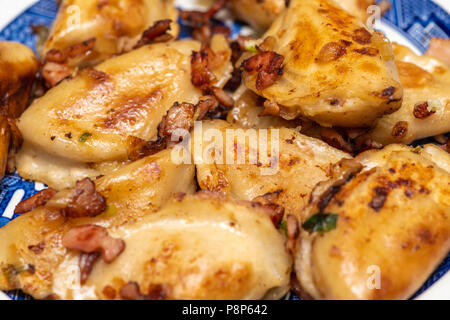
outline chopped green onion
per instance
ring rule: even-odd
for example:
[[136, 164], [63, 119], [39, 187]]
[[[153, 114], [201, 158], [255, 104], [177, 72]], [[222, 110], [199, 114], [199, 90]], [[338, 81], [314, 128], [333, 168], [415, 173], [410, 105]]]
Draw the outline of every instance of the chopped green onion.
[[79, 140], [79, 141], [84, 143], [85, 142], [86, 142], [88, 138], [92, 136], [92, 134], [88, 132], [83, 133], [80, 137]]
[[310, 232], [327, 232], [332, 230], [336, 228], [338, 218], [338, 214], [316, 213], [305, 221], [302, 226], [304, 229]]

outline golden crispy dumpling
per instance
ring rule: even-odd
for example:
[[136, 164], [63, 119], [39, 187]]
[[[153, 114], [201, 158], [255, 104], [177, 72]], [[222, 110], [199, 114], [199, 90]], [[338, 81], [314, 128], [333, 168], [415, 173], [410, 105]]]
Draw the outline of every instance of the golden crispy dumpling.
[[403, 103], [401, 108], [393, 114], [387, 115], [377, 120], [375, 127], [371, 135], [373, 140], [382, 144], [397, 143], [410, 143], [417, 139], [423, 138], [446, 133], [450, 131], [450, 68], [443, 63], [429, 56], [418, 56], [411, 50], [404, 46], [396, 44], [394, 47], [394, 51], [396, 62], [404, 92]]
[[29, 103], [31, 90], [38, 67], [38, 62], [36, 57], [32, 50], [22, 44], [13, 42], [0, 42], [0, 178], [3, 176], [7, 162], [9, 148], [12, 133], [13, 137], [19, 133], [11, 132], [10, 125], [13, 125], [14, 119], [20, 116]]
[[[92, 196], [86, 188], [82, 189], [78, 186], [74, 189], [64, 189], [48, 199], [45, 205], [19, 217], [0, 230], [3, 239], [0, 250], [0, 290], [21, 289], [37, 298], [44, 298], [52, 293], [63, 279], [58, 277], [58, 272], [65, 270], [63, 261], [66, 257], [80, 256], [76, 253], [70, 254], [61, 244], [61, 237], [71, 228], [79, 225], [94, 224], [107, 228], [118, 228], [123, 225], [134, 223], [146, 215], [155, 212], [162, 206], [177, 192], [190, 193], [195, 191], [194, 175], [195, 171], [194, 166], [185, 164], [176, 165], [171, 159], [171, 155], [169, 149], [129, 164], [111, 174], [95, 180], [95, 190], [106, 198], [106, 210], [95, 217], [86, 217], [74, 218], [64, 217], [61, 209], [68, 206], [74, 194], [88, 193], [83, 204], [75, 203], [71, 205], [89, 213], [98, 197]], [[18, 268], [33, 264], [35, 269], [33, 274], [26, 272], [17, 274], [17, 278], [13, 278], [14, 274], [9, 274], [11, 265]], [[67, 284], [63, 289], [68, 290], [62, 298], [69, 298], [71, 285]], [[49, 189], [45, 189], [44, 194], [55, 194]], [[68, 268], [68, 272], [75, 270]]]
[[293, 0], [288, 8], [274, 23], [264, 36], [263, 51], [244, 61], [243, 66], [244, 82], [248, 88], [278, 105], [272, 112], [288, 120], [301, 116], [307, 117], [324, 126], [358, 127], [371, 125], [375, 119], [385, 114], [394, 112], [401, 106], [402, 90], [394, 62], [390, 43], [382, 34], [370, 32], [355, 18], [344, 11], [333, 2], [328, 0]]
[[[268, 29], [274, 21], [282, 12], [286, 7], [288, 1], [284, 0], [230, 0], [231, 6], [239, 19], [246, 22], [259, 31], [264, 31]], [[336, 3], [340, 5], [349, 13], [357, 17], [360, 21], [365, 22], [369, 16], [367, 9], [370, 5], [375, 5], [375, 0], [335, 0]]]
[[302, 220], [302, 210], [307, 203], [311, 190], [317, 182], [327, 179], [332, 164], [344, 158], [352, 158], [348, 154], [333, 148], [319, 140], [305, 136], [292, 129], [284, 128], [274, 128], [262, 131], [242, 129], [220, 120], [202, 122], [203, 140], [199, 141], [200, 131], [194, 132], [192, 150], [197, 170], [197, 178], [199, 186], [204, 190], [214, 191], [228, 194], [237, 199], [250, 200], [266, 195], [273, 202], [284, 207], [286, 213], [297, 215]]
[[[63, 78], [80, 68], [97, 64], [110, 57], [130, 50], [136, 45], [143, 32], [157, 21], [167, 19], [172, 20], [171, 29], [169, 33], [177, 37], [179, 28], [176, 22], [178, 14], [172, 0], [63, 0], [59, 9], [58, 15], [53, 25], [48, 38], [43, 47], [41, 54], [46, 63], [42, 73], [52, 87]], [[55, 59], [55, 50], [62, 54], [69, 50], [68, 57]]]
[[260, 31], [264, 31], [268, 29], [273, 22], [286, 7], [286, 0], [266, 0], [262, 1], [258, 0], [231, 0], [230, 2], [233, 10], [236, 14], [238, 18], [250, 24], [251, 26]]
[[[17, 159], [17, 169], [22, 176], [33, 180], [38, 179], [58, 189], [62, 186], [69, 186], [84, 176], [94, 176], [108, 171], [98, 167], [98, 163], [127, 161], [127, 152], [131, 137], [136, 137], [147, 141], [156, 137], [157, 127], [169, 108], [176, 102], [188, 102], [196, 104], [203, 92], [191, 83], [191, 53], [200, 49], [200, 42], [186, 40], [162, 44], [153, 44], [106, 61], [95, 68], [86, 69], [73, 79], [66, 80], [35, 101], [19, 120], [18, 125], [26, 142]], [[223, 57], [223, 63], [212, 70], [218, 79], [217, 86], [224, 86], [232, 69], [229, 59], [230, 51], [224, 36], [215, 36], [212, 41], [211, 47], [216, 54]]]
[[[276, 299], [287, 293], [291, 268], [291, 260], [284, 247], [284, 236], [276, 229], [265, 211], [247, 204], [230, 201], [213, 194], [204, 193], [193, 196], [179, 194], [158, 212], [146, 215], [137, 222], [106, 227], [108, 237], [122, 242], [122, 251], [112, 262], [96, 261], [84, 284], [80, 285], [79, 263], [80, 251], [66, 249], [60, 242], [67, 243], [68, 234], [73, 233], [75, 225], [104, 231], [101, 227], [86, 226], [87, 223], [96, 223], [94, 219], [80, 221], [54, 216], [45, 208], [36, 210], [18, 218], [0, 230], [7, 241], [0, 244], [0, 265], [13, 265], [16, 271], [21, 266], [34, 265], [33, 275], [26, 267], [17, 274], [0, 277], [0, 289], [19, 287], [37, 298], [44, 298], [50, 295], [63, 299], [255, 299], [267, 298]], [[45, 246], [38, 255], [27, 247], [38, 244], [45, 239]], [[22, 227], [27, 227], [28, 233], [15, 232]], [[46, 229], [45, 236], [40, 232]]]
[[[311, 205], [305, 210], [310, 217], [306, 226], [309, 231], [302, 229], [296, 259], [296, 273], [304, 291], [315, 299], [406, 299], [415, 293], [448, 253], [450, 246], [450, 155], [436, 146], [427, 146], [423, 151], [400, 145], [391, 145], [380, 151], [368, 151], [359, 155], [356, 160], [365, 167], [349, 166], [338, 167], [333, 171], [334, 179], [318, 185], [313, 193]], [[321, 212], [321, 216], [315, 213]]]

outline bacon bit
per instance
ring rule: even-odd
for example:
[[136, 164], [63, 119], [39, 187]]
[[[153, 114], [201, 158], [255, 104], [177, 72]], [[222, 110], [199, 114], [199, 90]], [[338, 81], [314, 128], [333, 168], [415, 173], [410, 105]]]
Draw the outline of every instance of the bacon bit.
[[287, 233], [286, 250], [288, 253], [293, 254], [295, 253], [296, 241], [299, 235], [300, 229], [299, 230], [299, 225], [297, 217], [294, 215], [288, 214], [286, 218], [287, 226]]
[[100, 257], [100, 253], [98, 252], [95, 252], [91, 253], [83, 253], [81, 254], [79, 259], [80, 277], [80, 284], [83, 285], [85, 284], [92, 270], [95, 263], [98, 259]]
[[197, 28], [201, 27], [210, 23], [211, 18], [223, 8], [224, 8], [228, 0], [216, 0], [212, 6], [206, 12], [196, 11], [180, 11], [180, 18], [186, 23], [192, 27]]
[[445, 143], [442, 147], [443, 149], [444, 150], [449, 153], [450, 153], [450, 139], [447, 139], [446, 145]]
[[252, 200], [252, 203], [256, 203], [262, 207], [269, 215], [273, 224], [277, 229], [284, 216], [285, 209], [281, 206], [276, 203], [275, 202], [278, 196], [283, 190], [277, 190], [277, 191], [260, 196], [257, 197]]
[[46, 86], [50, 88], [55, 86], [61, 82], [63, 80], [71, 76], [72, 72], [70, 68], [67, 65], [49, 61], [44, 64], [41, 71], [42, 76], [45, 80], [45, 82]]
[[135, 161], [143, 158], [157, 153], [167, 148], [167, 142], [165, 138], [160, 137], [156, 140], [150, 141], [146, 141], [137, 137], [131, 136], [128, 139], [128, 143], [129, 147], [127, 151], [128, 151], [128, 160]]
[[87, 40], [77, 44], [75, 44], [63, 50], [52, 49], [47, 52], [45, 59], [46, 63], [48, 61], [52, 62], [61, 63], [65, 62], [68, 58], [74, 58], [87, 53], [95, 47], [96, 42], [96, 38], [91, 38]]
[[143, 32], [141, 38], [134, 48], [134, 49], [139, 48], [143, 46], [148, 44], [162, 42], [166, 42], [172, 40], [174, 37], [167, 32], [171, 30], [171, 26], [172, 20], [168, 19], [156, 21], [153, 25]]
[[317, 56], [315, 60], [320, 63], [324, 63], [334, 61], [345, 55], [347, 53], [346, 48], [346, 46], [340, 43], [336, 42], [329, 42], [322, 47]]
[[368, 47], [363, 47], [365, 48], [356, 49], [352, 50], [358, 53], [363, 55], [374, 56], [378, 55], [379, 51], [379, 50], [374, 48]]
[[61, 210], [61, 214], [66, 217], [73, 218], [89, 217], [93, 217], [98, 215], [102, 213], [106, 208], [106, 200], [101, 194], [96, 191], [94, 182], [90, 178], [86, 178], [82, 180], [77, 182], [71, 196], [72, 198], [67, 207]]
[[265, 51], [251, 57], [243, 62], [241, 66], [244, 70], [250, 74], [257, 73], [256, 85], [256, 89], [260, 91], [274, 84], [277, 79], [283, 73], [283, 67], [284, 57], [272, 51]]
[[192, 84], [198, 88], [203, 89], [208, 88], [212, 82], [216, 81], [215, 75], [211, 72], [210, 67], [210, 59], [209, 55], [210, 51], [206, 45], [202, 45], [200, 52], [195, 51], [192, 53], [191, 64], [191, 80]]
[[49, 188], [43, 190], [28, 198], [20, 202], [16, 207], [14, 212], [15, 214], [24, 213], [30, 212], [36, 208], [43, 206], [54, 196], [56, 192], [54, 189]]
[[84, 253], [88, 253], [101, 252], [104, 262], [109, 263], [113, 262], [125, 249], [125, 244], [124, 240], [112, 238], [104, 227], [93, 225], [81, 225], [83, 226], [78, 226], [71, 229], [63, 236], [62, 243], [67, 249], [78, 250]]
[[230, 96], [222, 89], [218, 87], [213, 86], [210, 88], [213, 94], [220, 104], [227, 108], [232, 108], [234, 105], [234, 99]]
[[401, 138], [406, 136], [408, 129], [408, 122], [404, 121], [398, 121], [394, 126], [391, 133], [392, 137], [397, 138]]
[[29, 245], [28, 248], [31, 251], [36, 254], [40, 254], [44, 251], [45, 247], [45, 242], [43, 241], [36, 245]]
[[321, 128], [321, 132], [320, 133], [323, 140], [330, 145], [341, 150], [351, 153], [353, 152], [353, 148], [351, 144], [345, 140], [341, 134], [337, 131], [335, 129], [329, 128]]
[[158, 128], [158, 133], [160, 137], [165, 137], [169, 142], [178, 129], [182, 129], [189, 132], [193, 125], [193, 121], [195, 112], [195, 106], [192, 104], [184, 102], [180, 104], [176, 101], [173, 106], [169, 109], [167, 113], [163, 118]]
[[225, 84], [224, 89], [233, 92], [237, 90], [241, 84], [242, 80], [242, 72], [240, 69], [236, 68], [233, 69], [233, 70], [231, 79]]
[[352, 39], [356, 42], [360, 44], [370, 44], [372, 36], [371, 33], [364, 28], [360, 28], [355, 30], [352, 36]]
[[196, 106], [196, 111], [198, 115], [196, 120], [202, 120], [206, 117], [208, 113], [216, 108], [219, 104], [216, 98], [212, 96], [206, 96], [201, 98]]
[[43, 299], [45, 300], [62, 300], [60, 296], [56, 294], [52, 294], [48, 295], [48, 296]]
[[437, 111], [432, 110], [431, 112], [428, 108], [429, 106], [427, 102], [422, 102], [424, 103], [419, 103], [414, 106], [414, 109], [413, 114], [415, 118], [420, 119], [424, 119], [430, 116], [436, 112]]
[[435, 140], [437, 142], [441, 144], [446, 144], [448, 140], [448, 139], [445, 135], [441, 134], [439, 135], [437, 135], [433, 137]]

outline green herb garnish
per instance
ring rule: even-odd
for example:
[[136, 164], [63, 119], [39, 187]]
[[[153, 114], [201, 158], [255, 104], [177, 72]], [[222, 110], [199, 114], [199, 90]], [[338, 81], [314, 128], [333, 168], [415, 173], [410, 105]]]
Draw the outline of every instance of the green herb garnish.
[[85, 142], [86, 142], [88, 138], [92, 136], [92, 134], [88, 132], [83, 133], [80, 137], [79, 140], [79, 141], [84, 143]]
[[279, 223], [278, 228], [279, 230], [284, 232], [287, 236], [287, 222], [284, 220], [283, 220]]
[[316, 213], [305, 221], [302, 225], [303, 229], [304, 229], [310, 232], [327, 232], [332, 230], [336, 228], [338, 218], [338, 214], [320, 213]]

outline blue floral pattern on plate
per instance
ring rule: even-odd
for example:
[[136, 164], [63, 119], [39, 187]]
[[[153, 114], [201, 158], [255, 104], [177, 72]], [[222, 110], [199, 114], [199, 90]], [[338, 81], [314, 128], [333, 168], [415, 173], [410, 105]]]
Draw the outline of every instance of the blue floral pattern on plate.
[[[391, 0], [393, 6], [382, 18], [383, 22], [394, 28], [418, 48], [421, 52], [425, 52], [432, 37], [450, 38], [450, 14], [436, 4], [429, 0]], [[37, 37], [32, 30], [31, 25], [43, 25], [50, 26], [56, 15], [57, 7], [55, 0], [41, 0], [24, 12], [0, 32], [0, 41], [18, 41], [34, 49]], [[4, 177], [0, 183], [0, 228], [17, 216], [12, 213], [16, 203], [36, 193], [44, 187], [40, 184], [24, 180], [16, 174], [9, 174]], [[414, 296], [418, 296], [444, 275], [450, 268], [450, 254], [448, 256]], [[15, 300], [31, 299], [20, 291], [7, 292], [9, 297]], [[242, 27], [239, 23], [225, 23], [231, 28], [234, 35], [238, 34]], [[182, 27], [181, 37], [187, 37], [191, 34], [189, 28]], [[299, 298], [294, 295], [290, 295], [289, 299], [298, 300]]]

